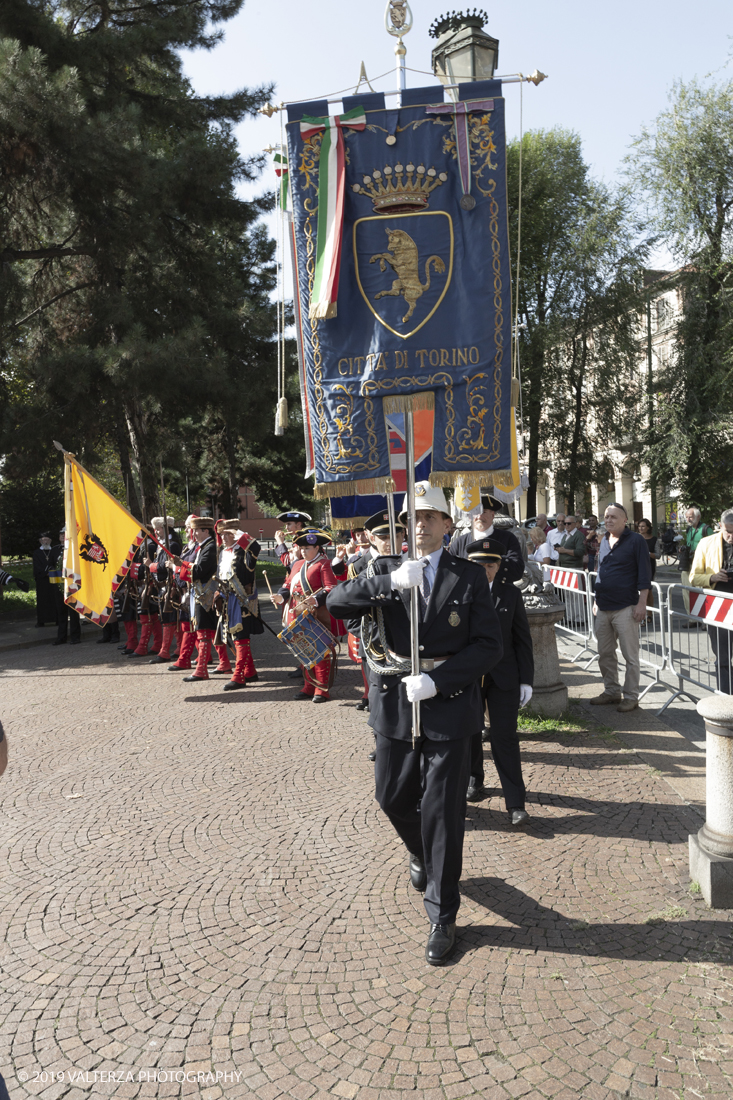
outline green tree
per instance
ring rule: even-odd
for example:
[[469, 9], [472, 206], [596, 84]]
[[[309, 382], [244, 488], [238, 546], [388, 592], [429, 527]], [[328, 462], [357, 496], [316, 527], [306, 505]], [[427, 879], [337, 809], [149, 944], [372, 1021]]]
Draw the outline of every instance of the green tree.
[[730, 428], [733, 399], [731, 383], [731, 352], [733, 333], [731, 248], [733, 243], [733, 82], [707, 86], [695, 82], [674, 84], [669, 107], [635, 140], [627, 170], [645, 205], [648, 217], [676, 260], [684, 305], [677, 326], [675, 352], [657, 377], [656, 428], [645, 456], [658, 480], [679, 489], [684, 500], [697, 503], [710, 514], [730, 504], [733, 474]]
[[[525, 133], [522, 143], [522, 227], [520, 272], [518, 289], [519, 345], [523, 395], [524, 428], [528, 433], [529, 486], [527, 508], [530, 515], [536, 511], [537, 476], [552, 454], [556, 480], [567, 488], [568, 507], [574, 508], [576, 494], [597, 477], [598, 447], [615, 438], [627, 410], [637, 400], [627, 381], [639, 353], [635, 328], [642, 268], [649, 247], [639, 240], [639, 225], [632, 219], [628, 195], [614, 192], [590, 178], [578, 135], [559, 128]], [[517, 239], [520, 146], [517, 140], [509, 144], [507, 152], [509, 194], [515, 205], [510, 208], [510, 232]], [[516, 258], [513, 254], [514, 273], [516, 286]]]
[[[231, 484], [233, 440], [241, 434], [264, 439], [267, 420], [249, 415], [272, 375], [274, 312], [268, 297], [273, 284], [272, 245], [256, 221], [269, 202], [245, 202], [236, 193], [240, 183], [257, 175], [261, 162], [239, 158], [232, 128], [268, 98], [270, 88], [223, 97], [197, 97], [181, 73], [180, 48], [210, 47], [219, 37], [218, 25], [241, 9], [242, 0], [147, 0], [50, 0], [44, 3], [8, 0], [0, 14], [0, 152], [11, 170], [0, 175], [0, 292], [0, 354], [3, 446], [11, 475], [36, 468], [52, 437], [59, 438], [92, 469], [111, 439], [118, 452], [121, 480], [129, 489], [133, 508], [147, 517], [159, 509], [158, 462], [177, 466], [183, 441], [198, 450], [213, 415], [224, 422]], [[193, 410], [198, 438], [183, 437], [179, 426]]]

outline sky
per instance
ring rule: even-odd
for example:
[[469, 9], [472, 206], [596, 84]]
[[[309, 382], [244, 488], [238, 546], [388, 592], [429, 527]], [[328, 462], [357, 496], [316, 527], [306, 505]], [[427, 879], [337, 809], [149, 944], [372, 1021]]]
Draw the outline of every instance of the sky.
[[[612, 185], [618, 178], [622, 162], [635, 135], [664, 109], [674, 80], [733, 80], [733, 3], [729, 0], [699, 0], [694, 6], [682, 0], [617, 0], [613, 5], [596, 0], [503, 0], [484, 5], [490, 17], [485, 29], [500, 41], [497, 76], [539, 69], [549, 76], [540, 86], [523, 85], [523, 130], [560, 126], [578, 133], [593, 176]], [[341, 91], [354, 92], [362, 60], [376, 91], [395, 89], [394, 40], [384, 30], [385, 0], [247, 0], [238, 16], [223, 26], [225, 40], [212, 50], [184, 54], [184, 68], [198, 94], [226, 93], [245, 87], [274, 84], [273, 102], [322, 98]], [[408, 68], [407, 84], [414, 87], [432, 84], [430, 23], [452, 7], [441, 0], [410, 0], [415, 25], [405, 38]], [[236, 131], [242, 154], [248, 156], [280, 141], [280, 114], [244, 122]], [[508, 139], [520, 134], [520, 88], [516, 84], [505, 86]], [[275, 175], [268, 170], [244, 196], [275, 188]], [[274, 236], [275, 215], [267, 219]]]

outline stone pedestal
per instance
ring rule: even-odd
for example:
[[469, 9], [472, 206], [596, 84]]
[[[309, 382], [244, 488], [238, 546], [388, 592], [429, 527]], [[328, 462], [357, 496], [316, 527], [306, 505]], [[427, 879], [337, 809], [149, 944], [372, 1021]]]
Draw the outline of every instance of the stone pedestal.
[[544, 717], [556, 717], [568, 709], [568, 690], [561, 680], [555, 626], [564, 616], [564, 607], [560, 604], [537, 607], [531, 606], [532, 601], [529, 597], [525, 602], [533, 644], [535, 673], [532, 698], [528, 706], [530, 711]]
[[714, 908], [733, 908], [733, 696], [710, 696], [697, 703], [697, 711], [704, 718], [706, 727], [706, 822], [696, 835], [689, 837], [689, 862], [691, 879], [699, 883], [703, 895], [708, 905]]

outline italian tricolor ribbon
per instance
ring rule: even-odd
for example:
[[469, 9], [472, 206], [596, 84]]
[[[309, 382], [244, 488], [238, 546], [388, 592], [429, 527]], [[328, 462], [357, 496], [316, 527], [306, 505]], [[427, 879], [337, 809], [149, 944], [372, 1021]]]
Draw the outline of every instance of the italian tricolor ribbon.
[[463, 195], [470, 195], [471, 187], [471, 166], [468, 121], [469, 114], [475, 111], [494, 109], [494, 99], [474, 100], [451, 103], [434, 104], [426, 107], [426, 113], [453, 114], [455, 121], [457, 156]]
[[289, 170], [287, 157], [284, 153], [276, 152], [273, 157], [275, 172], [280, 182], [278, 194], [278, 205], [280, 210], [286, 211], [288, 207], [288, 174]]
[[343, 128], [362, 130], [366, 127], [366, 116], [362, 106], [340, 115], [317, 118], [306, 116], [300, 120], [301, 137], [306, 138], [323, 130], [319, 167], [318, 213], [314, 281], [310, 300], [309, 315], [311, 319], [326, 319], [336, 316], [342, 237], [345, 187], [345, 166]]

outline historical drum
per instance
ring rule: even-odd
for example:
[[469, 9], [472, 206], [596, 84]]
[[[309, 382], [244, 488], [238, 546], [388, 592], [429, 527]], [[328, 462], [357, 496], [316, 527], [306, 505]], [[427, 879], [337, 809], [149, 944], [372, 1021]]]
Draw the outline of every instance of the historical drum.
[[332, 632], [309, 612], [303, 612], [290, 625], [285, 627], [278, 637], [288, 648], [298, 663], [308, 668], [312, 668], [320, 661], [335, 654], [336, 640]]

